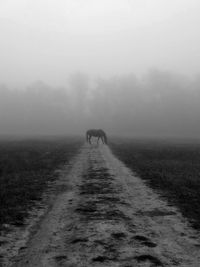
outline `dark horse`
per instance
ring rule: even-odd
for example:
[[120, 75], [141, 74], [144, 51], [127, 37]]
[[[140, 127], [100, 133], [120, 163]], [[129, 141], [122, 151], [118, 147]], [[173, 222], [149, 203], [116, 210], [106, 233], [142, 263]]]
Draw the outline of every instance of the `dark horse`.
[[86, 141], [91, 144], [91, 138], [94, 137], [98, 137], [97, 142], [98, 144], [100, 138], [103, 144], [107, 144], [107, 138], [106, 134], [103, 130], [99, 129], [90, 129], [92, 130], [88, 130], [86, 133]]

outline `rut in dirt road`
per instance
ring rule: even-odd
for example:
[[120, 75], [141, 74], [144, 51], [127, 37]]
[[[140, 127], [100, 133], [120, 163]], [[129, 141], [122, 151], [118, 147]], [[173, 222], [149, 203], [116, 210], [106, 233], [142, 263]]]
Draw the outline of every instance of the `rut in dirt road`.
[[71, 189], [60, 195], [52, 208], [41, 223], [37, 232], [28, 243], [22, 255], [20, 255], [13, 266], [64, 266], [72, 267], [109, 266], [119, 266], [123, 267], [140, 266], [200, 266], [200, 240], [196, 233], [190, 228], [177, 210], [163, 201], [138, 178], [133, 175], [119, 160], [114, 157], [107, 146], [93, 146], [85, 145], [75, 161], [72, 170], [64, 179], [66, 183], [70, 184]]

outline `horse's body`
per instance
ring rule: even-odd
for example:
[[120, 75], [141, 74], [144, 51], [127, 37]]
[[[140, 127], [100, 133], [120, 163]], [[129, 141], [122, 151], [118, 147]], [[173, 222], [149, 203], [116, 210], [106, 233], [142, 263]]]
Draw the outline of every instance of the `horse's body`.
[[106, 134], [103, 130], [99, 129], [90, 129], [92, 130], [88, 130], [86, 133], [86, 141], [91, 144], [91, 139], [92, 137], [96, 137], [98, 138], [97, 140], [97, 144], [99, 141], [100, 138], [103, 144], [107, 144], [107, 138]]

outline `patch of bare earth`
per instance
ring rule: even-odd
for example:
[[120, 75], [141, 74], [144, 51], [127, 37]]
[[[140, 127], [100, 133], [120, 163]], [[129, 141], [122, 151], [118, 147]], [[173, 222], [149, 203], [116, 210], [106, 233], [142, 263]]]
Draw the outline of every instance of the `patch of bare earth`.
[[107, 146], [93, 146], [85, 145], [76, 159], [70, 173], [64, 174], [60, 184], [65, 189], [59, 193], [53, 204], [38, 225], [37, 231], [32, 235], [20, 251], [18, 256], [13, 259], [13, 266], [27, 267], [44, 266], [88, 267], [93, 266], [119, 266], [123, 267], [140, 266], [200, 266], [200, 239], [197, 232], [190, 228], [187, 222], [174, 207], [168, 205], [162, 200], [138, 178], [134, 176], [124, 164], [114, 157]]

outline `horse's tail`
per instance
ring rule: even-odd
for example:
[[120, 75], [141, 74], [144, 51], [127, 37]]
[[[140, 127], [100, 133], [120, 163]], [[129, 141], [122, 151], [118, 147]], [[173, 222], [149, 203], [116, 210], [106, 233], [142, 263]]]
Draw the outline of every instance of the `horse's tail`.
[[88, 130], [86, 133], [86, 141], [87, 143], [89, 138], [88, 135]]
[[107, 136], [105, 132], [104, 134], [104, 141], [106, 145], [107, 143]]

